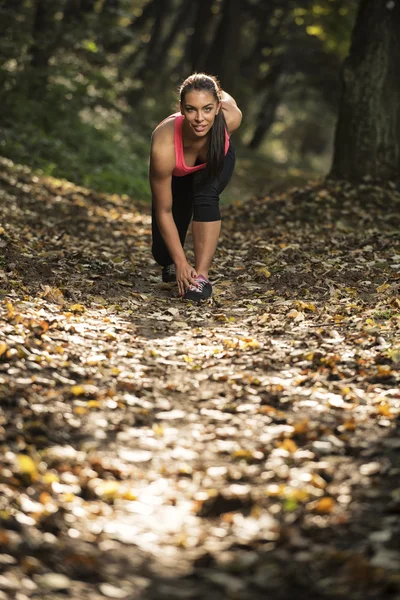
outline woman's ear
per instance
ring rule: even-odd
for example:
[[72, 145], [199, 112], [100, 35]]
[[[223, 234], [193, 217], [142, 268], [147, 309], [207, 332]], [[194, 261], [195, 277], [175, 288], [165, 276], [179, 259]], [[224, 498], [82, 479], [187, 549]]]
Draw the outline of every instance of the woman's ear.
[[216, 113], [217, 115], [221, 109], [222, 105], [222, 104], [221, 100], [218, 105], [218, 107]]

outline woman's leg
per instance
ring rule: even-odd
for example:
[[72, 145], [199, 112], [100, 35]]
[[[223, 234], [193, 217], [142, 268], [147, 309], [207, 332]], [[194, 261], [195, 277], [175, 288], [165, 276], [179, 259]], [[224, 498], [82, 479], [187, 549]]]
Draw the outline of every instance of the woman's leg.
[[[178, 232], [181, 243], [183, 248], [193, 211], [193, 175], [189, 175], [182, 177], [172, 177], [172, 194], [173, 198], [172, 213]], [[152, 254], [156, 262], [163, 267], [174, 264], [166, 245], [162, 237], [157, 223], [154, 205], [152, 203]]]
[[195, 259], [195, 267], [198, 274], [203, 276], [208, 279], [208, 273], [217, 245], [221, 228], [221, 219], [219, 207], [219, 196], [228, 184], [232, 176], [235, 165], [235, 152], [231, 143], [225, 158], [223, 169], [219, 177], [210, 182], [204, 182], [204, 177], [202, 173], [195, 176], [193, 206], [194, 210], [192, 227]]
[[217, 245], [221, 228], [221, 220], [209, 222], [193, 221], [192, 229], [195, 258], [195, 268], [198, 275], [202, 275], [208, 280], [208, 274]]

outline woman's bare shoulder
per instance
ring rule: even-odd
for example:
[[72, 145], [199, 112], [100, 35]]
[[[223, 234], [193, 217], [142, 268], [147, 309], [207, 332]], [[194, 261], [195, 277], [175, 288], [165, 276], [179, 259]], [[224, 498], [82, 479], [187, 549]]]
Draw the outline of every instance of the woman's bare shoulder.
[[166, 119], [159, 124], [154, 130], [152, 134], [152, 145], [160, 143], [163, 144], [174, 144], [174, 138], [175, 118], [172, 116]]
[[169, 118], [157, 126], [153, 132], [151, 141], [150, 164], [150, 171], [152, 175], [166, 176], [171, 174], [175, 166], [174, 124], [174, 118]]

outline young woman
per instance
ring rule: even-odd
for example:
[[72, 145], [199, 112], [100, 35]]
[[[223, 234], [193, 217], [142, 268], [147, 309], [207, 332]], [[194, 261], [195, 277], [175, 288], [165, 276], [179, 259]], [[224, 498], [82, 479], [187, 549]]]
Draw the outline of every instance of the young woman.
[[[233, 98], [221, 89], [219, 82], [215, 77], [201, 73], [195, 73], [187, 78], [180, 87], [180, 113], [171, 114], [157, 126], [152, 135], [149, 176], [152, 194], [152, 253], [156, 262], [162, 266], [162, 281], [176, 281], [180, 296], [197, 302], [208, 299], [212, 293], [212, 286], [208, 278], [208, 273], [217, 244], [221, 226], [221, 218], [219, 208], [219, 196], [229, 182], [235, 166], [235, 153], [229, 136], [241, 124], [242, 114]], [[188, 227], [193, 216], [192, 228], [195, 259], [195, 268], [188, 263], [183, 249]]]

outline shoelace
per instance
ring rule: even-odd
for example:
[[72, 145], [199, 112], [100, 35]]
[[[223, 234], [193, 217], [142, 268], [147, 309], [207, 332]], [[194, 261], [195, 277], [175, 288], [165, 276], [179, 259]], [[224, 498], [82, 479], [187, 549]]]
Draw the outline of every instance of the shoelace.
[[208, 281], [202, 280], [197, 280], [198, 282], [198, 286], [196, 286], [193, 284], [190, 285], [189, 288], [191, 291], [195, 291], [202, 292], [203, 288], [207, 282]]
[[168, 275], [174, 275], [176, 273], [175, 264], [171, 264], [166, 267], [166, 271]]

